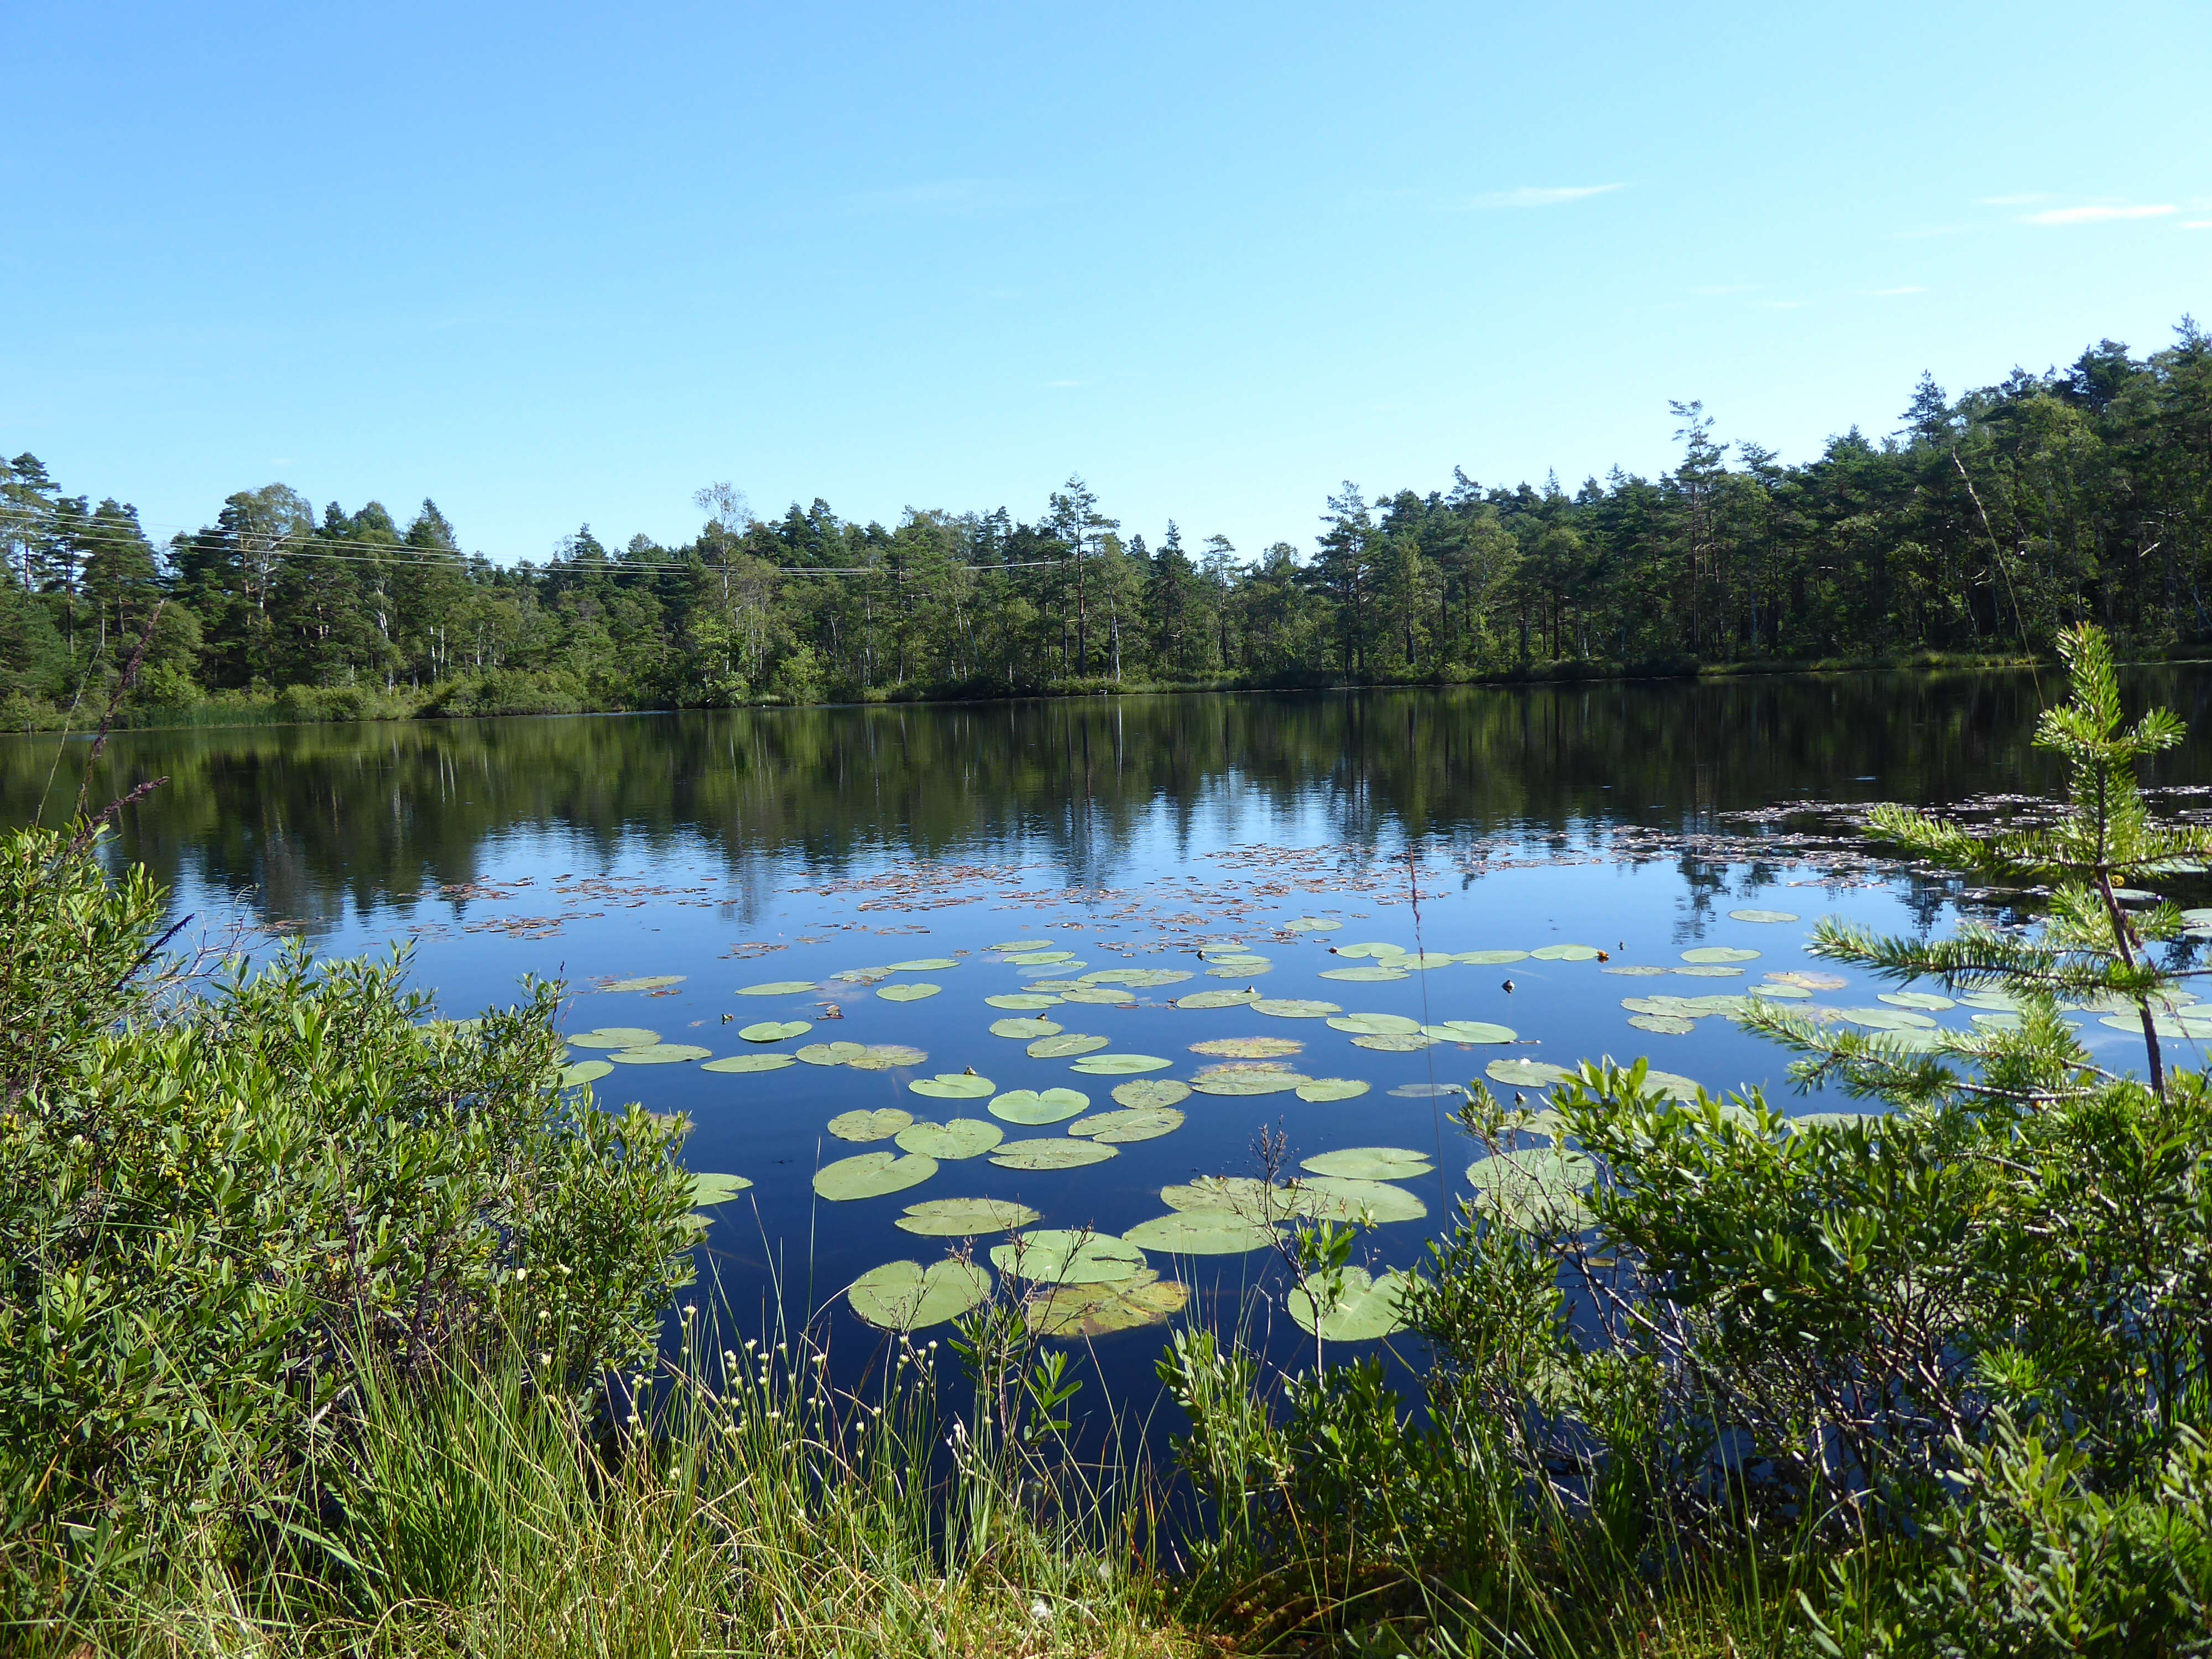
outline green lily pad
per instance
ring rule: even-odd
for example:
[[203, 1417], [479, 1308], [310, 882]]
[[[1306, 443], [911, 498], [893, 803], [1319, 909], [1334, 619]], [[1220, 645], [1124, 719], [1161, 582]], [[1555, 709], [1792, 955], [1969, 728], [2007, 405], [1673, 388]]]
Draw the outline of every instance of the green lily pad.
[[611, 1073], [613, 1067], [608, 1061], [602, 1060], [590, 1060], [561, 1067], [557, 1075], [561, 1087], [573, 1087], [595, 1081]]
[[1215, 1009], [1249, 1005], [1259, 1000], [1259, 993], [1248, 989], [1243, 991], [1218, 990], [1194, 993], [1177, 999], [1173, 1005], [1179, 1009]]
[[1266, 1036], [1246, 1036], [1210, 1039], [1189, 1045], [1189, 1052], [1215, 1058], [1235, 1059], [1268, 1059], [1286, 1057], [1302, 1053], [1306, 1046], [1301, 1040]]
[[752, 1187], [753, 1183], [749, 1178], [729, 1174], [696, 1172], [691, 1176], [690, 1202], [694, 1209], [710, 1207], [729, 1201], [739, 1193]]
[[1999, 990], [1981, 990], [1962, 994], [1958, 1000], [1964, 1006], [1996, 1012], [2020, 1012], [2024, 1010], [2026, 1003], [2008, 993]]
[[1006, 1141], [990, 1153], [990, 1162], [1002, 1168], [1034, 1171], [1060, 1170], [1105, 1161], [1118, 1155], [1118, 1148], [1086, 1139], [1052, 1138]]
[[1272, 1017], [1288, 1018], [1319, 1018], [1342, 1012], [1340, 1005], [1326, 1001], [1300, 999], [1258, 999], [1249, 1005], [1255, 1012]]
[[1694, 1032], [1697, 1028], [1694, 1019], [1672, 1015], [1638, 1014], [1631, 1015], [1627, 1022], [1632, 1027], [1656, 1034], [1686, 1035]]
[[1936, 994], [1909, 991], [1877, 994], [1879, 1001], [1901, 1007], [1933, 1012], [1947, 1011], [1956, 1006], [1954, 1000]]
[[1034, 1018], [1015, 1018], [995, 1021], [988, 1027], [991, 1036], [1024, 1041], [1058, 1035], [1065, 1029], [1050, 1019]]
[[603, 1028], [568, 1036], [566, 1040], [571, 1046], [580, 1048], [609, 1050], [640, 1048], [659, 1043], [659, 1033], [641, 1028]]
[[1006, 954], [1002, 959], [1007, 963], [1018, 966], [1036, 966], [1056, 964], [1071, 961], [1073, 957], [1073, 951], [1064, 950], [1033, 951]]
[[1070, 1124], [1066, 1133], [1072, 1136], [1091, 1138], [1106, 1144], [1132, 1144], [1158, 1138], [1178, 1129], [1185, 1121], [1184, 1113], [1170, 1106], [1125, 1109], [1086, 1115]]
[[1377, 965], [1357, 966], [1321, 970], [1319, 977], [1333, 981], [1364, 983], [1388, 982], [1402, 980], [1410, 975], [1403, 969]]
[[1301, 1329], [1332, 1342], [1378, 1340], [1405, 1328], [1399, 1300], [1408, 1282], [1403, 1273], [1388, 1273], [1375, 1279], [1363, 1268], [1349, 1267], [1333, 1276], [1319, 1273], [1308, 1275], [1285, 1297], [1286, 1310]]
[[883, 1264], [861, 1275], [847, 1291], [848, 1302], [857, 1316], [884, 1330], [908, 1333], [953, 1320], [986, 1300], [992, 1291], [988, 1271], [971, 1261], [945, 1260], [924, 1266], [903, 1259]]
[[1242, 1097], [1290, 1091], [1312, 1080], [1302, 1073], [1270, 1068], [1253, 1067], [1226, 1070], [1202, 1074], [1192, 1079], [1190, 1086], [1197, 1092], [1220, 1097]]
[[1299, 917], [1283, 923], [1283, 931], [1298, 933], [1328, 932], [1340, 930], [1343, 923], [1335, 920], [1315, 917]]
[[757, 984], [738, 988], [734, 994], [744, 996], [777, 996], [799, 994], [811, 992], [817, 988], [816, 981], [781, 981]]
[[1101, 1036], [1079, 1033], [1064, 1032], [1058, 1035], [1045, 1036], [1030, 1043], [1025, 1050], [1030, 1057], [1042, 1059], [1073, 1058], [1107, 1048], [1109, 1039]]
[[1469, 965], [1506, 965], [1527, 959], [1530, 953], [1521, 950], [1498, 949], [1473, 951], [1457, 953], [1456, 961]]
[[1940, 1023], [1930, 1017], [1911, 1010], [1888, 1007], [1855, 1007], [1836, 1011], [1833, 1018], [1858, 1024], [1871, 1030], [1893, 1031], [1916, 1029], [1935, 1029]]
[[[1064, 1000], [1065, 992], [1082, 988], [1083, 981], [1050, 977], [1037, 977], [1030, 980], [1030, 989], [1036, 994], [1049, 994], [1058, 1000]], [[1033, 973], [1038, 971], [1024, 969], [1024, 973]]]
[[1364, 1080], [1337, 1078], [1314, 1079], [1299, 1085], [1295, 1091], [1299, 1099], [1310, 1103], [1334, 1103], [1358, 1097], [1369, 1092], [1370, 1085]]
[[1666, 1097], [1686, 1103], [1695, 1103], [1700, 1088], [1695, 1080], [1686, 1076], [1653, 1068], [1646, 1071], [1645, 1087], [1656, 1090]]
[[1224, 1212], [1278, 1223], [1298, 1213], [1300, 1187], [1294, 1185], [1270, 1187], [1256, 1178], [1210, 1176], [1160, 1188], [1160, 1198], [1170, 1209], [1184, 1212]]
[[1040, 1091], [1030, 1090], [1009, 1091], [991, 1100], [988, 1109], [992, 1115], [1006, 1121], [1027, 1126], [1037, 1126], [1062, 1121], [1078, 1115], [1089, 1108], [1089, 1097], [1074, 1089], [1055, 1088]]
[[890, 971], [896, 972], [920, 971], [923, 972], [949, 970], [958, 967], [958, 960], [950, 957], [928, 957], [911, 960], [891, 964]]
[[1796, 922], [1802, 919], [1797, 914], [1781, 910], [1756, 908], [1739, 908], [1730, 910], [1728, 914], [1732, 920], [1753, 924], [1784, 924]]
[[1380, 1052], [1403, 1053], [1417, 1052], [1436, 1045], [1436, 1040], [1418, 1030], [1411, 1033], [1362, 1034], [1351, 1038], [1353, 1046]]
[[1037, 1011], [1057, 1006], [1064, 1000], [1060, 994], [1032, 992], [987, 996], [983, 1000], [988, 1006], [999, 1009]]
[[1264, 968], [1270, 965], [1270, 958], [1261, 954], [1242, 950], [1220, 951], [1200, 951], [1200, 959], [1218, 967], [1245, 969]]
[[1175, 1280], [1162, 1280], [1150, 1270], [1134, 1278], [1099, 1285], [1066, 1285], [1048, 1289], [1029, 1302], [1025, 1314], [1033, 1335], [1042, 1338], [1084, 1339], [1102, 1336], [1163, 1322], [1182, 1310], [1188, 1302], [1188, 1287]]
[[984, 947], [995, 952], [1013, 953], [1031, 953], [1054, 948], [1056, 942], [1049, 939], [1006, 941]]
[[1300, 1167], [1312, 1175], [1374, 1181], [1390, 1181], [1413, 1179], [1435, 1173], [1429, 1153], [1407, 1149], [1382, 1146], [1368, 1146], [1346, 1149], [1305, 1158]]
[[1429, 971], [1453, 965], [1459, 959], [1451, 952], [1424, 951], [1402, 954], [1387, 958], [1391, 967], [1407, 971]]
[[892, 970], [885, 964], [840, 971], [830, 976], [840, 982], [863, 985], [872, 985], [889, 976]]
[[1609, 964], [1600, 970], [1603, 973], [1613, 975], [1642, 977], [1664, 975], [1668, 970], [1663, 967], [1639, 964]]
[[1502, 1059], [1490, 1061], [1485, 1069], [1489, 1080], [1516, 1088], [1547, 1087], [1565, 1080], [1573, 1074], [1565, 1069], [1542, 1061], [1525, 1059]]
[[1079, 986], [1063, 994], [1063, 1000], [1069, 1003], [1094, 1006], [1127, 1006], [1133, 1005], [1135, 999], [1133, 993], [1117, 987], [1092, 984]]
[[1118, 985], [1131, 988], [1155, 988], [1188, 981], [1195, 976], [1191, 972], [1177, 969], [1154, 969], [1103, 970], [1085, 975], [1083, 978], [1085, 982], [1101, 985]]
[[1175, 1106], [1189, 1097], [1193, 1091], [1188, 1084], [1176, 1079], [1146, 1079], [1121, 1084], [1112, 1090], [1111, 1097], [1121, 1106], [1134, 1109], [1155, 1109]]
[[1405, 948], [1392, 943], [1360, 942], [1332, 948], [1335, 955], [1348, 959], [1381, 959], [1406, 955]]
[[854, 1069], [864, 1071], [882, 1071], [916, 1066], [927, 1061], [927, 1051], [907, 1045], [894, 1043], [867, 1044], [860, 1054], [844, 1062]]
[[951, 1198], [926, 1200], [908, 1206], [894, 1224], [909, 1233], [925, 1237], [977, 1237], [1029, 1226], [1042, 1218], [1040, 1212], [1028, 1206], [1011, 1200], [985, 1198]]
[[1012, 1277], [1048, 1284], [1102, 1284], [1126, 1280], [1147, 1270], [1142, 1249], [1111, 1235], [1055, 1229], [1034, 1231], [990, 1249], [992, 1266]]
[[1424, 1099], [1467, 1096], [1467, 1091], [1461, 1085], [1434, 1083], [1411, 1083], [1393, 1087], [1386, 1092], [1395, 1097]]
[[1598, 947], [1577, 944], [1556, 944], [1540, 947], [1529, 952], [1534, 959], [1550, 961], [1586, 961], [1596, 959], [1601, 953]]
[[933, 983], [923, 981], [897, 983], [881, 987], [874, 993], [879, 999], [901, 1003], [919, 1000], [938, 994], [942, 988]]
[[1169, 1068], [1174, 1062], [1163, 1057], [1129, 1054], [1093, 1054], [1078, 1059], [1071, 1068], [1079, 1074], [1096, 1076], [1127, 1076]]
[[1577, 1229], [1587, 1224], [1589, 1212], [1581, 1195], [1595, 1178], [1595, 1164], [1585, 1154], [1553, 1148], [1532, 1148], [1479, 1159], [1467, 1170], [1467, 1179], [1476, 1192], [1507, 1221], [1523, 1227]]
[[1419, 1032], [1423, 1028], [1419, 1021], [1403, 1016], [1382, 1013], [1350, 1013], [1330, 1017], [1326, 1023], [1332, 1029], [1344, 1032], [1364, 1035], [1406, 1035]]
[[1207, 976], [1227, 979], [1243, 978], [1255, 978], [1273, 972], [1272, 964], [1264, 963], [1232, 963], [1210, 967], [1205, 970]]
[[1753, 988], [1749, 994], [1760, 998], [1780, 1000], [1810, 1000], [1814, 994], [1810, 990], [1793, 983], [1763, 981]]
[[866, 1054], [866, 1045], [845, 1041], [806, 1045], [795, 1051], [794, 1058], [807, 1064], [822, 1066], [848, 1065]]
[[819, 1169], [813, 1178], [813, 1189], [820, 1198], [831, 1201], [849, 1201], [888, 1194], [921, 1183], [937, 1173], [938, 1164], [928, 1156], [878, 1151], [840, 1159]]
[[708, 1061], [699, 1068], [705, 1072], [721, 1073], [755, 1073], [782, 1069], [797, 1063], [794, 1055], [781, 1053], [758, 1053], [737, 1054]]
[[1265, 1222], [1249, 1218], [1224, 1211], [1176, 1212], [1143, 1222], [1124, 1231], [1121, 1237], [1141, 1249], [1184, 1255], [1246, 1254], [1273, 1244], [1277, 1229]]
[[661, 1042], [642, 1047], [610, 1051], [606, 1058], [617, 1064], [651, 1065], [682, 1063], [708, 1059], [712, 1050], [699, 1045]]
[[956, 1118], [942, 1124], [919, 1120], [897, 1133], [894, 1143], [902, 1151], [944, 1160], [961, 1160], [983, 1155], [1001, 1144], [1005, 1133], [997, 1125], [984, 1120]]
[[912, 1115], [900, 1109], [849, 1109], [831, 1119], [827, 1127], [830, 1134], [849, 1141], [867, 1142], [890, 1139], [915, 1121]]
[[1732, 977], [1741, 977], [1744, 972], [1741, 969], [1731, 966], [1707, 963], [1677, 967], [1671, 969], [1672, 973], [1686, 976], [1714, 978]]
[[757, 1043], [769, 1043], [803, 1035], [812, 1030], [812, 1022], [805, 1020], [791, 1020], [758, 1023], [741, 1027], [738, 1034], [744, 1041]]
[[908, 1085], [909, 1091], [931, 1098], [966, 1099], [987, 1097], [994, 1091], [995, 1086], [990, 1079], [977, 1075], [971, 1071], [964, 1073], [944, 1073], [933, 1078], [910, 1080]]
[[1756, 950], [1745, 947], [1717, 946], [1705, 946], [1680, 952], [1680, 960], [1692, 964], [1703, 965], [1743, 963], [1759, 958], [1762, 953]]
[[631, 977], [613, 981], [599, 987], [601, 991], [608, 993], [641, 992], [665, 989], [684, 982], [688, 976], [682, 975], [664, 975]]
[[1469, 1044], [1504, 1044], [1517, 1041], [1517, 1033], [1510, 1028], [1492, 1023], [1468, 1020], [1454, 1020], [1425, 1025], [1419, 1028], [1424, 1034], [1437, 1041]]
[[1425, 1204], [1419, 1197], [1399, 1186], [1370, 1179], [1322, 1176], [1300, 1182], [1299, 1211], [1316, 1218], [1355, 1220], [1369, 1215], [1379, 1224], [1420, 1219], [1428, 1213]]

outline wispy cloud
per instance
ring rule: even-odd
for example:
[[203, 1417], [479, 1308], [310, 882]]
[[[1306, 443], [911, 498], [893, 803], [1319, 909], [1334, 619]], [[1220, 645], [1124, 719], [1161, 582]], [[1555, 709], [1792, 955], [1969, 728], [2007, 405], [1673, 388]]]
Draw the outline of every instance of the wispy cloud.
[[905, 212], [950, 216], [968, 216], [1023, 207], [1037, 199], [1034, 191], [1015, 181], [993, 179], [955, 178], [924, 181], [907, 185], [855, 192], [845, 198], [848, 206], [862, 212]]
[[1475, 210], [1557, 206], [1615, 191], [1624, 187], [1620, 182], [1592, 185], [1540, 187], [1525, 185], [1512, 190], [1488, 192], [1464, 199], [1460, 205], [1468, 210]]
[[1905, 285], [1875, 290], [1871, 293], [1876, 297], [1892, 297], [1920, 294], [1927, 291], [1924, 287], [1917, 285]]
[[2191, 230], [2212, 229], [2212, 218], [2204, 220], [2194, 220], [2183, 222], [2179, 228]]
[[1977, 204], [1985, 206], [2017, 206], [2028, 205], [2050, 199], [2048, 193], [2033, 192], [2019, 194], [1986, 197], [1977, 199]]
[[2048, 210], [2023, 216], [2023, 222], [2041, 226], [2057, 226], [2154, 218], [2172, 215], [2178, 210], [2172, 204], [2089, 204]]

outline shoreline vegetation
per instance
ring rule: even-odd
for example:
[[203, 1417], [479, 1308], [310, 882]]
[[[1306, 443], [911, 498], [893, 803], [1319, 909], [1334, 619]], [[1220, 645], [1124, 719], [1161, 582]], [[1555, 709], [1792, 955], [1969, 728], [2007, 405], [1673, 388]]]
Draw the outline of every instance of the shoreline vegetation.
[[[2061, 640], [2072, 690], [2036, 732], [2070, 772], [2066, 794], [1986, 838], [1939, 817], [1884, 805], [1867, 832], [1901, 855], [2048, 897], [2039, 926], [1885, 939], [1825, 920], [1808, 951], [1904, 988], [1891, 1006], [1984, 1010], [1964, 1026], [1747, 998], [1739, 1017], [1870, 1109], [1784, 1117], [1755, 1091], [1680, 1099], [1638, 1063], [1561, 1069], [1509, 1104], [1471, 1082], [1452, 1114], [1472, 1190], [1416, 1267], [1370, 1277], [1360, 1218], [1297, 1222], [1278, 1144], [1255, 1141], [1255, 1180], [1220, 1184], [1237, 1222], [1272, 1237], [1258, 1288], [1313, 1339], [1287, 1368], [1237, 1329], [1181, 1321], [1162, 1334], [1156, 1374], [1180, 1420], [1169, 1468], [1146, 1464], [1131, 1401], [1097, 1401], [1056, 1289], [976, 1265], [985, 1240], [946, 1241], [963, 1295], [878, 1306], [882, 1340], [860, 1379], [832, 1371], [818, 1314], [740, 1337], [696, 1279], [695, 1243], [732, 1218], [745, 1182], [685, 1170], [686, 1125], [562, 1085], [552, 985], [468, 1022], [433, 1020], [394, 963], [319, 963], [298, 947], [258, 968], [163, 956], [162, 896], [143, 868], [106, 869], [102, 812], [0, 838], [0, 1650], [51, 1659], [185, 1656], [930, 1655], [1193, 1659], [1202, 1654], [1559, 1659], [1955, 1659], [2203, 1654], [2212, 1627], [2212, 1084], [2172, 1063], [2181, 1040], [2212, 1034], [2191, 983], [2212, 919], [2142, 889], [2205, 872], [2212, 833], [2153, 821], [2136, 769], [2185, 734], [2165, 709], [2126, 720], [2106, 641], [2087, 628]], [[2100, 1015], [2142, 1037], [2142, 1072], [2093, 1059], [2069, 1016]], [[1366, 1343], [1403, 1343], [1415, 1398], [1401, 1398]]]
[[0, 463], [0, 730], [47, 727], [105, 704], [134, 652], [140, 659], [122, 718], [185, 724], [683, 708], [1094, 693], [1118, 688], [1251, 689], [1564, 680], [2048, 658], [2069, 628], [2093, 622], [2129, 657], [2157, 660], [2212, 647], [2212, 337], [2185, 316], [2168, 345], [2139, 355], [2105, 339], [2068, 364], [1950, 396], [1923, 375], [1888, 435], [1845, 430], [1796, 464], [1751, 440], [1726, 441], [1700, 404], [1671, 404], [1677, 464], [1651, 477], [1616, 468], [1578, 483], [1480, 482], [1455, 467], [1449, 481], [1373, 494], [1348, 480], [1325, 499], [1310, 542], [1239, 550], [1224, 536], [1126, 524], [1073, 476], [1034, 513], [910, 506], [891, 524], [842, 518], [823, 499], [763, 519], [726, 483], [697, 490], [698, 530], [686, 540], [604, 539], [585, 523], [541, 557], [474, 552], [431, 500], [405, 517], [379, 503], [315, 505], [281, 482], [232, 493], [210, 525], [148, 527], [127, 501], [70, 492], [33, 453]]

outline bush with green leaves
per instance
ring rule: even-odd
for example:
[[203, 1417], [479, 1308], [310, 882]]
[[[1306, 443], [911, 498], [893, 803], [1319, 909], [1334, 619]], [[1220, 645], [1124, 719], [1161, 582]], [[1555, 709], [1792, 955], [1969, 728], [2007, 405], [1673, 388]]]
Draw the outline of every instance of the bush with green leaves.
[[296, 947], [256, 969], [234, 961], [204, 992], [161, 971], [161, 895], [139, 871], [109, 878], [93, 838], [27, 830], [0, 840], [0, 1475], [12, 1535], [113, 1539], [147, 1534], [182, 1517], [253, 1522], [318, 1442], [343, 1436], [370, 1358], [410, 1376], [513, 1335], [534, 1352], [541, 1388], [586, 1390], [607, 1367], [650, 1352], [661, 1311], [690, 1272], [690, 1179], [672, 1159], [681, 1131], [634, 1108], [617, 1116], [558, 1086], [554, 987], [534, 985], [522, 1003], [460, 1025], [428, 1020], [428, 998], [402, 988], [403, 962], [318, 963]]

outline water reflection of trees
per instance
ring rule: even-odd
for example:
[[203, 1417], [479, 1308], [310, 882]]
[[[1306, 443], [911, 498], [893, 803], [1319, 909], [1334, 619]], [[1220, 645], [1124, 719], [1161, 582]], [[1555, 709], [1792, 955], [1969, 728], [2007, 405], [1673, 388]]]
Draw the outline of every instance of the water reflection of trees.
[[[315, 922], [424, 888], [477, 881], [488, 837], [556, 836], [580, 870], [601, 868], [618, 854], [687, 849], [722, 861], [743, 894], [780, 860], [829, 877], [883, 856], [1049, 861], [1072, 885], [1110, 885], [1149, 873], [1127, 868], [1138, 828], [1164, 829], [1177, 848], [1276, 838], [1291, 817], [1326, 830], [1353, 855], [1392, 846], [1404, 830], [1457, 841], [1514, 830], [1576, 840], [1618, 818], [1670, 830], [1713, 828], [1717, 816], [1802, 798], [1948, 800], [2047, 782], [2026, 740], [2042, 697], [2028, 675], [1853, 676], [1330, 695], [1192, 696], [131, 733], [112, 744], [90, 793], [100, 799], [160, 773], [170, 785], [125, 817], [117, 848], [167, 878], [258, 889], [271, 913]], [[85, 744], [68, 744], [48, 792], [52, 743], [14, 738], [0, 745], [0, 812], [13, 822], [76, 798]], [[2140, 674], [2131, 691], [2175, 704], [2203, 733], [2212, 676], [2171, 669]], [[2170, 777], [2203, 776], [2202, 737], [2163, 769]]]

